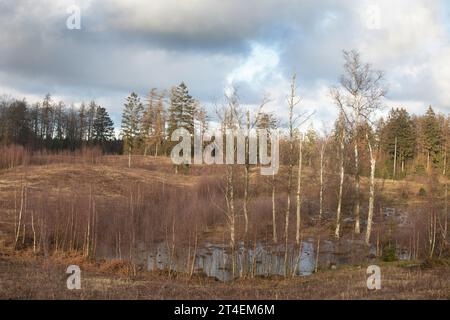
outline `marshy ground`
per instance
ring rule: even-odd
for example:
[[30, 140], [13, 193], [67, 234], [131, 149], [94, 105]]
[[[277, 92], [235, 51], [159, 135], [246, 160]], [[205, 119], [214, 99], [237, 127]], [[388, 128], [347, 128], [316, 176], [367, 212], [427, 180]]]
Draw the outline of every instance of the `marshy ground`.
[[[110, 262], [101, 264], [85, 263], [82, 258], [66, 255], [58, 255], [48, 259], [31, 257], [29, 253], [19, 255], [3, 250], [0, 254], [0, 299], [190, 299], [194, 300], [199, 299], [450, 299], [450, 261], [428, 262], [402, 262], [380, 263], [382, 276], [381, 289], [376, 291], [369, 291], [366, 286], [366, 265], [338, 267], [334, 270], [323, 270], [310, 276], [285, 279], [281, 277], [240, 279], [223, 283], [210, 278], [193, 276], [190, 280], [187, 276], [174, 274], [170, 276], [166, 273], [139, 272], [137, 276], [130, 275], [130, 269], [126, 264]], [[80, 265], [82, 272], [81, 276], [82, 290], [68, 290], [66, 286], [67, 273], [65, 273], [67, 266], [74, 263]]]

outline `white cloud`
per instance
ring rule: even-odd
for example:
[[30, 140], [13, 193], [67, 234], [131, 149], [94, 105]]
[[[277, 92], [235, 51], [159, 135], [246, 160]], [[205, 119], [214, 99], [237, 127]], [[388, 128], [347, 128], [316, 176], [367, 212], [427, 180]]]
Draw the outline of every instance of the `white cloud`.
[[279, 65], [279, 57], [278, 53], [275, 49], [256, 43], [251, 43], [251, 51], [249, 55], [243, 63], [229, 73], [226, 81], [228, 85], [232, 85], [233, 83], [246, 82], [251, 85], [257, 87], [261, 86], [261, 85], [268, 76], [276, 71]]

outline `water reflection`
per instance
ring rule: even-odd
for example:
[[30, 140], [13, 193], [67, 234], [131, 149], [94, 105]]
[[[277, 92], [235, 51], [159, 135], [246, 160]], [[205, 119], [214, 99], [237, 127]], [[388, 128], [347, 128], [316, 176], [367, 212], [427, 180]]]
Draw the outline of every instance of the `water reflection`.
[[[288, 247], [286, 260], [284, 246], [276, 246], [266, 247], [259, 243], [252, 248], [246, 249], [241, 242], [235, 253], [235, 264], [234, 277], [238, 277], [243, 275], [258, 276], [269, 276], [278, 275], [283, 276], [285, 273], [299, 275], [309, 275], [314, 272], [315, 266], [314, 246], [312, 241], [304, 241], [301, 245], [300, 250], [294, 246]], [[195, 256], [194, 269], [194, 273], [201, 274], [223, 281], [227, 281], [233, 279], [233, 255], [227, 246], [215, 244], [207, 243], [198, 249]], [[178, 272], [189, 273], [192, 267], [193, 258], [189, 258], [189, 254], [185, 252], [182, 254], [169, 254], [170, 250], [165, 243], [159, 243], [153, 251], [148, 254], [147, 267], [148, 270], [170, 270]]]

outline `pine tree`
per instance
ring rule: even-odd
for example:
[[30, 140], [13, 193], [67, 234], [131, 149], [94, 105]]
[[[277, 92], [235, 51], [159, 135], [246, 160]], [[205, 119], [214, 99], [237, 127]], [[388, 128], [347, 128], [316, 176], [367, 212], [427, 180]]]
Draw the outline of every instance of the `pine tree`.
[[427, 169], [430, 169], [431, 162], [433, 163], [437, 163], [442, 140], [442, 134], [439, 122], [431, 106], [430, 105], [427, 111], [423, 118], [422, 122], [423, 144], [427, 158]]
[[122, 123], [121, 127], [124, 144], [124, 150], [128, 151], [129, 158], [129, 162], [128, 164], [131, 168], [131, 155], [134, 150], [139, 144], [140, 130], [141, 121], [143, 109], [143, 105], [140, 100], [136, 93], [132, 92], [129, 97], [127, 97], [122, 116]]
[[385, 123], [379, 134], [381, 147], [389, 156], [395, 162], [401, 164], [402, 172], [404, 169], [404, 163], [414, 157], [416, 145], [416, 131], [414, 123], [407, 111], [402, 108], [397, 108], [391, 110]]
[[264, 112], [260, 112], [258, 115], [257, 121], [256, 125], [258, 129], [264, 129], [269, 130], [276, 129], [277, 127], [277, 120], [275, 116], [273, 114]]
[[179, 86], [173, 88], [171, 94], [171, 98], [169, 110], [169, 114], [168, 133], [170, 138], [173, 131], [177, 129], [182, 127], [188, 130], [192, 135], [194, 132], [194, 123], [196, 111], [196, 104], [194, 99], [190, 96], [186, 85], [182, 82]]
[[93, 123], [93, 140], [98, 143], [99, 142], [103, 143], [112, 140], [114, 136], [114, 127], [113, 122], [110, 117], [106, 109], [100, 106], [97, 106], [95, 117]]
[[310, 167], [312, 166], [313, 158], [318, 139], [318, 136], [312, 125], [311, 125], [306, 134], [303, 149], [304, 147], [303, 155], [304, 153], [304, 158], [307, 162]]

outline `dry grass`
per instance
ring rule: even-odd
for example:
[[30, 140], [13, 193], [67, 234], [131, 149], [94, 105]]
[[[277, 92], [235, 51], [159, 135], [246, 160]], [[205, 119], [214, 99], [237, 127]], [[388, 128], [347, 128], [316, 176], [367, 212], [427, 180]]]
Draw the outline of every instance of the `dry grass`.
[[[144, 218], [137, 224], [148, 234], [139, 234], [146, 241], [170, 239], [171, 227], [174, 220], [177, 245], [181, 246], [194, 239], [193, 231], [198, 225], [200, 241], [227, 242], [228, 232], [226, 222], [218, 207], [223, 205], [223, 195], [219, 181], [223, 176], [223, 167], [193, 166], [185, 173], [176, 174], [169, 158], [133, 157], [133, 168], [127, 168], [127, 158], [119, 156], [101, 156], [92, 163], [68, 154], [64, 159], [43, 160], [37, 165], [18, 166], [0, 171], [0, 248], [11, 244], [14, 224], [14, 203], [22, 184], [26, 182], [29, 194], [29, 210], [36, 206], [36, 216], [48, 216], [49, 232], [54, 225], [64, 231], [67, 219], [66, 214], [73, 203], [79, 214], [80, 226], [84, 226], [90, 186], [95, 186], [94, 192], [100, 227], [99, 243], [103, 241], [103, 246], [111, 246], [117, 231], [126, 236], [129, 232], [129, 195], [140, 183], [141, 202], [133, 204]], [[169, 276], [165, 274], [140, 272], [134, 277], [130, 263], [116, 260], [100, 263], [87, 262], [77, 251], [51, 253], [45, 260], [42, 256], [35, 257], [30, 251], [30, 229], [28, 220], [28, 236], [24, 250], [14, 252], [0, 249], [0, 298], [47, 299], [275, 299], [450, 299], [449, 265], [435, 265], [427, 269], [407, 268], [397, 263], [382, 265], [382, 291], [370, 293], [366, 288], [365, 267], [347, 267], [336, 270], [323, 270], [313, 276], [293, 279], [274, 278], [242, 279], [229, 283], [221, 283], [211, 279], [196, 277], [190, 280], [184, 275]], [[269, 184], [254, 169], [251, 193], [251, 237], [258, 235], [260, 240], [270, 238], [271, 204]], [[412, 181], [379, 181], [379, 201], [394, 201], [396, 205], [415, 205], [422, 200], [415, 196], [423, 184]], [[319, 231], [312, 220], [317, 211], [317, 181], [311, 168], [305, 168], [305, 199], [302, 214], [304, 219], [303, 236], [316, 237]], [[65, 268], [71, 264], [77, 264], [83, 269], [83, 291], [70, 291], [65, 288]], [[284, 189], [286, 168], [282, 166], [277, 182], [279, 225], [281, 232], [285, 201]], [[334, 216], [330, 213], [321, 230], [324, 240], [333, 228]], [[333, 182], [331, 180], [326, 206], [331, 210], [335, 208]], [[236, 194], [242, 194], [242, 183], [236, 182]], [[367, 185], [366, 179], [362, 179], [363, 193]], [[236, 199], [237, 206], [242, 206], [242, 199]], [[242, 240], [242, 230], [238, 231], [238, 238]], [[410, 197], [402, 198], [405, 193]]]
[[82, 290], [66, 290], [66, 280], [65, 267], [80, 260], [65, 258], [34, 259], [26, 256], [15, 256], [2, 252], [0, 256], [0, 299], [193, 299], [360, 299], [450, 299], [450, 265], [442, 265], [425, 268], [411, 267], [396, 263], [381, 264], [382, 278], [382, 289], [378, 291], [369, 291], [366, 286], [365, 266], [353, 267], [345, 267], [340, 269], [323, 271], [308, 277], [297, 277], [293, 279], [273, 278], [242, 279], [227, 283], [222, 283], [208, 278], [196, 277], [189, 279], [182, 275], [169, 276], [161, 273], [141, 273], [137, 276], [130, 276], [127, 272], [127, 266], [118, 262], [110, 262], [98, 265], [81, 263], [82, 275]]

